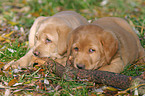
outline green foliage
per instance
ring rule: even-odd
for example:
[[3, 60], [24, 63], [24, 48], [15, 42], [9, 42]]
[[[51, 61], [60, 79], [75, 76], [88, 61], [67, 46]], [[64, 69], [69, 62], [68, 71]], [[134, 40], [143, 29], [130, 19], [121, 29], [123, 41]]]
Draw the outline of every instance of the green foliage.
[[18, 40], [15, 40], [17, 41], [11, 44], [8, 43], [4, 44], [4, 45], [1, 49], [2, 52], [0, 54], [0, 61], [6, 62], [7, 61], [14, 60], [15, 59], [16, 60], [25, 55], [27, 51], [27, 48], [25, 43], [19, 44]]
[[142, 74], [143, 71], [144, 73], [145, 69], [145, 65], [138, 65], [134, 64], [130, 64], [128, 65], [127, 65], [122, 73], [123, 74], [129, 76], [138, 76]]

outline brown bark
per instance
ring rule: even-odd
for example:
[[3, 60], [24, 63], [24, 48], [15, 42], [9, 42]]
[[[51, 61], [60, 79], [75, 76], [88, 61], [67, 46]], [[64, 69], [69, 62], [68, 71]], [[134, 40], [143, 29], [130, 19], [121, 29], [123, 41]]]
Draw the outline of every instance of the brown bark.
[[[145, 83], [145, 72], [140, 76], [136, 77], [123, 75], [121, 74], [111, 72], [95, 70], [85, 70], [77, 69], [72, 67], [69, 62], [66, 63], [68, 63], [66, 67], [63, 66], [49, 58], [41, 58], [47, 62], [47, 65], [46, 66], [50, 68], [50, 70], [56, 74], [58, 76], [65, 79], [66, 80], [74, 79], [87, 81], [91, 81], [96, 83], [103, 84], [110, 86], [116, 87], [122, 89], [126, 89], [137, 84], [138, 85], [144, 83]], [[140, 93], [145, 94], [145, 86], [141, 88], [140, 89]]]

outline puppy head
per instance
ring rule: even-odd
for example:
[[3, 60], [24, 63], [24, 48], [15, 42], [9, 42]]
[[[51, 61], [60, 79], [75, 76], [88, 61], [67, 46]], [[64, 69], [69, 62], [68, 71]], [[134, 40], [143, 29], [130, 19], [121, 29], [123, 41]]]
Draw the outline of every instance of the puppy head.
[[41, 57], [50, 57], [54, 59], [57, 58], [61, 58], [61, 56], [65, 53], [66, 49], [66, 41], [68, 33], [69, 32], [71, 31], [71, 28], [70, 28], [66, 25], [62, 23], [56, 22], [58, 23], [49, 21], [47, 23], [46, 21], [42, 23], [38, 26], [36, 35], [35, 40], [36, 41], [35, 44], [35, 49], [33, 53], [34, 53], [34, 55]]
[[102, 28], [96, 25], [91, 25], [92, 24], [88, 25], [84, 25], [79, 27], [72, 31], [69, 35], [69, 40], [67, 44], [68, 46], [67, 54], [68, 60], [70, 60], [74, 65], [74, 67], [81, 69], [97, 69], [105, 65], [105, 64], [109, 64], [111, 60], [115, 54], [118, 48], [118, 43], [115, 36], [111, 32], [103, 30]]

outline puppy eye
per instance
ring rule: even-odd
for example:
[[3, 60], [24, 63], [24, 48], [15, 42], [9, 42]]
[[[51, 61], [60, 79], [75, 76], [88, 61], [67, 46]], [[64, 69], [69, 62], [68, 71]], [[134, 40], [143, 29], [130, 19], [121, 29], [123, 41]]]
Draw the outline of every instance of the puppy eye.
[[74, 50], [77, 51], [79, 50], [78, 47], [75, 47]]
[[96, 51], [93, 49], [89, 49], [89, 53], [92, 53]]
[[47, 38], [45, 42], [47, 43], [51, 43], [52, 41], [51, 40]]

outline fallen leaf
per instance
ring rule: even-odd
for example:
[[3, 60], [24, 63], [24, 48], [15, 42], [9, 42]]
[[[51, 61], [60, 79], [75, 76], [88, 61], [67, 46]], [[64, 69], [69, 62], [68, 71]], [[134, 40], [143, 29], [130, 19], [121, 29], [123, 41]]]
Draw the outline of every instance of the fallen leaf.
[[9, 90], [11, 89], [5, 89], [5, 93], [4, 96], [10, 96], [11, 91]]
[[5, 37], [4, 39], [1, 35], [0, 37], [0, 41], [6, 40], [5, 39]]
[[9, 88], [2, 85], [0, 85], [0, 88]]
[[112, 91], [118, 91], [118, 89], [111, 87], [106, 87], [105, 89]]
[[12, 86], [19, 81], [15, 80], [17, 79], [12, 79], [8, 84], [8, 86]]
[[44, 84], [49, 85], [49, 81], [46, 79], [44, 79]]
[[21, 85], [24, 83], [16, 83], [12, 86], [16, 86]]
[[10, 51], [11, 53], [18, 52], [16, 50], [9, 48], [8, 47], [8, 51]]
[[1, 34], [0, 39], [0, 41], [2, 41], [6, 40], [8, 43], [10, 40], [6, 38], [8, 37], [14, 33], [14, 31], [11, 31], [10, 33], [3, 36]]
[[9, 21], [7, 22], [13, 26], [17, 25], [19, 23], [15, 22]]
[[31, 64], [38, 63], [38, 65], [42, 65], [46, 63], [47, 62], [37, 57], [33, 56], [32, 57]]
[[14, 31], [9, 32], [11, 33], [5, 35], [5, 37], [8, 37], [14, 33]]
[[40, 13], [39, 12], [35, 12], [30, 14], [33, 16], [38, 17], [40, 16]]
[[0, 69], [3, 68], [4, 64], [5, 66], [4, 62], [0, 62]]

